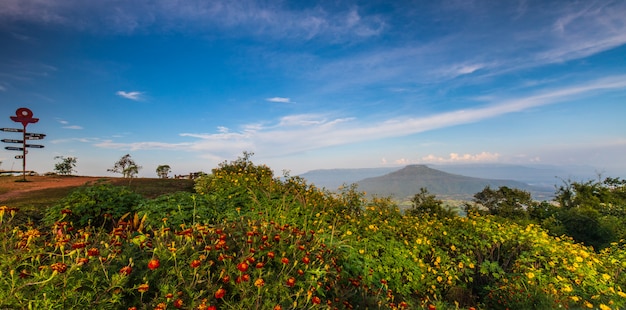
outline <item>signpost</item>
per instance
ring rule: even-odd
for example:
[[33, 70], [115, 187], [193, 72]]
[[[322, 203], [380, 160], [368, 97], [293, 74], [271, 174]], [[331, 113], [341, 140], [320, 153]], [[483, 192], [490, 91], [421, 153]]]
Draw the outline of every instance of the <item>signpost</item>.
[[27, 148], [43, 148], [45, 145], [33, 144], [27, 144], [26, 140], [41, 140], [45, 138], [46, 134], [36, 133], [27, 133], [26, 128], [28, 124], [36, 123], [40, 120], [38, 118], [34, 118], [31, 110], [27, 108], [17, 108], [15, 116], [10, 116], [12, 121], [23, 124], [23, 129], [17, 128], [0, 128], [0, 131], [18, 133], [22, 133], [22, 140], [14, 139], [2, 139], [1, 142], [8, 143], [21, 143], [23, 147], [18, 147], [8, 146], [4, 148], [7, 150], [22, 151], [22, 155], [16, 155], [15, 159], [22, 159], [23, 173], [23, 181], [26, 181], [26, 154], [28, 153]]

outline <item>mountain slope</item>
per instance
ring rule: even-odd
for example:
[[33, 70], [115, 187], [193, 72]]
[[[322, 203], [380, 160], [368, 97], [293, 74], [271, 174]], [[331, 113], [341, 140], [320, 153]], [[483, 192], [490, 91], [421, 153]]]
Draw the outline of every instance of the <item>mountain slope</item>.
[[320, 188], [325, 188], [329, 190], [335, 190], [340, 186], [344, 184], [352, 184], [364, 179], [383, 175], [401, 169], [400, 167], [386, 167], [384, 168], [367, 168], [345, 169], [321, 169], [309, 171], [299, 175], [309, 182], [314, 184]]
[[531, 192], [536, 199], [543, 199], [553, 193], [550, 189], [538, 187], [534, 187], [522, 182], [507, 180], [476, 178], [453, 174], [430, 168], [424, 165], [409, 165], [402, 169], [387, 174], [382, 176], [367, 178], [357, 182], [359, 190], [364, 191], [371, 195], [390, 196], [399, 199], [410, 197], [419, 192], [420, 188], [424, 187], [431, 193], [445, 198], [464, 199], [471, 199], [474, 194], [481, 191], [487, 186], [494, 188], [505, 186], [525, 190]]

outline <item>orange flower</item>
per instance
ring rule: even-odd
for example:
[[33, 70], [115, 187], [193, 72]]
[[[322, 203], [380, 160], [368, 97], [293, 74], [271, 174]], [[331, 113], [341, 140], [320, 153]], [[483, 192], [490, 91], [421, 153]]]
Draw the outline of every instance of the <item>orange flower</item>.
[[220, 299], [224, 297], [226, 293], [226, 290], [222, 288], [220, 288], [214, 293], [214, 297], [217, 299]]
[[182, 299], [179, 299], [175, 300], [173, 305], [174, 305], [175, 308], [179, 309], [183, 307], [184, 305], [184, 303]]
[[124, 266], [126, 267], [122, 267], [119, 272], [120, 274], [128, 276], [132, 271], [132, 267], [128, 266]]
[[318, 297], [316, 296], [312, 298], [312, 303], [315, 304], [319, 304], [321, 303], [321, 299]]
[[160, 261], [157, 259], [151, 259], [147, 265], [150, 270], [154, 270], [158, 268], [160, 265]]
[[87, 255], [92, 257], [95, 256], [99, 256], [100, 253], [98, 248], [93, 247], [93, 248], [88, 249], [87, 251]]
[[261, 287], [265, 285], [265, 281], [261, 278], [260, 278], [256, 280], [255, 279], [254, 285], [258, 287]]
[[191, 267], [193, 268], [197, 268], [201, 265], [201, 261], [199, 260], [193, 260], [190, 264]]
[[281, 260], [281, 261], [283, 264], [287, 264], [289, 263], [289, 259], [285, 257], [284, 256]]
[[296, 281], [297, 280], [293, 277], [291, 277], [286, 281], [286, 285], [290, 287], [293, 287], [295, 285]]
[[248, 271], [247, 270], [248, 268], [248, 264], [246, 262], [242, 262], [237, 265], [237, 269], [242, 272]]
[[141, 283], [137, 289], [140, 293], [144, 293], [148, 291], [149, 289], [149, 284], [145, 283], [142, 284]]
[[59, 273], [64, 273], [67, 269], [67, 265], [64, 263], [53, 263], [50, 267], [53, 271], [57, 271]]

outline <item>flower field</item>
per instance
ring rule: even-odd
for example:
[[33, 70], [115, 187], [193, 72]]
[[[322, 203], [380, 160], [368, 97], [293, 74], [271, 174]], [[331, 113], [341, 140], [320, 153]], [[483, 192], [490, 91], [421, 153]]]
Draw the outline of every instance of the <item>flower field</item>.
[[50, 208], [44, 221], [35, 223], [14, 220], [19, 211], [9, 206], [0, 206], [0, 308], [19, 309], [434, 309], [621, 309], [626, 307], [626, 252], [624, 243], [616, 243], [598, 253], [565, 237], [553, 237], [536, 224], [521, 225], [474, 213], [464, 217], [411, 216], [401, 213], [391, 200], [384, 198], [365, 199], [354, 187], [347, 187], [336, 194], [315, 187], [296, 177], [276, 178], [268, 167], [254, 165], [245, 157], [229, 163], [224, 163], [196, 182], [196, 193], [181, 193], [150, 200], [141, 200], [128, 191], [102, 187], [83, 195], [110, 195], [108, 207], [97, 209], [84, 207], [88, 200], [66, 200]]

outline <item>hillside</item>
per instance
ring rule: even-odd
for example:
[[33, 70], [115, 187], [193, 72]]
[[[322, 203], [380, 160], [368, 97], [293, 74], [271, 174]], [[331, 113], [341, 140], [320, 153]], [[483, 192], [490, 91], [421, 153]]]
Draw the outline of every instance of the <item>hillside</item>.
[[474, 194], [481, 191], [487, 186], [494, 188], [505, 186], [525, 190], [531, 192], [536, 199], [545, 199], [552, 194], [551, 188], [544, 188], [531, 186], [525, 183], [511, 180], [477, 178], [453, 174], [430, 168], [424, 165], [409, 165], [402, 169], [387, 174], [382, 176], [367, 178], [357, 182], [359, 190], [367, 192], [369, 195], [390, 196], [402, 199], [413, 195], [418, 192], [420, 188], [425, 187], [429, 192], [444, 198], [455, 199], [471, 199]]
[[383, 168], [367, 168], [345, 169], [324, 169], [312, 170], [299, 175], [301, 177], [307, 180], [307, 182], [312, 183], [321, 188], [325, 188], [330, 190], [334, 190], [344, 184], [351, 184], [367, 178], [381, 176], [400, 169], [399, 167], [387, 167]]

